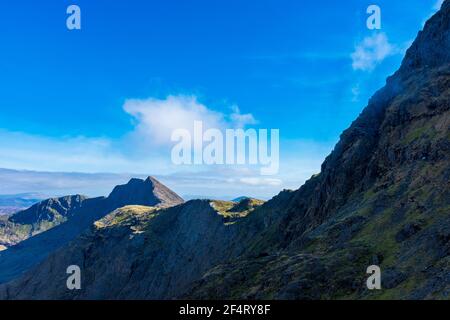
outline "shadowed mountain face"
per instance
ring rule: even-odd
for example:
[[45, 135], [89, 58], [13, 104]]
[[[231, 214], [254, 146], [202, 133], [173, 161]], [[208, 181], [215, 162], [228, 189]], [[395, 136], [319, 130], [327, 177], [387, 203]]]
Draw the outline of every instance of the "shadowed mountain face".
[[[226, 219], [216, 210], [208, 200], [193, 200], [181, 205], [166, 209], [157, 209], [149, 207], [125, 207], [115, 211], [98, 222], [82, 235], [63, 249], [51, 256], [36, 269], [17, 282], [20, 287], [23, 280], [28, 282], [27, 288], [38, 288], [39, 293], [30, 298], [51, 299], [57, 297], [64, 299], [72, 299], [151, 298], [155, 299], [172, 297], [188, 289], [193, 279], [197, 279], [210, 268], [228, 258], [228, 251], [223, 250], [232, 239], [236, 230], [225, 223]], [[65, 269], [72, 264], [84, 266], [86, 290], [75, 292], [67, 290]], [[20, 298], [28, 296], [32, 291], [19, 295], [1, 290], [0, 298]], [[45, 286], [46, 279], [51, 281]]]
[[14, 245], [28, 238], [48, 230], [68, 220], [76, 210], [81, 207], [86, 197], [78, 195], [59, 198], [49, 199], [36, 204], [25, 210], [19, 212], [0, 222], [0, 245], [7, 247]]
[[152, 177], [148, 177], [145, 181], [140, 179], [131, 179], [128, 184], [115, 187], [108, 198], [118, 208], [130, 204], [137, 204], [147, 206], [171, 206], [182, 203], [183, 199], [158, 181]]
[[4, 223], [0, 222], [0, 240], [4, 238], [1, 244], [7, 247], [13, 245], [5, 251], [0, 252], [0, 283], [5, 282], [19, 275], [43, 259], [50, 253], [66, 244], [95, 222], [114, 210], [125, 205], [149, 205], [157, 207], [167, 207], [179, 204], [184, 201], [173, 192], [150, 176], [147, 180], [133, 179], [126, 185], [117, 186], [107, 198], [99, 198], [87, 199], [81, 196], [72, 196], [46, 200], [26, 210], [13, 215]]
[[[373, 299], [449, 299], [450, 292], [450, 1], [446, 0], [439, 13], [432, 17], [407, 53], [399, 71], [389, 78], [385, 87], [375, 94], [367, 107], [349, 129], [345, 131], [335, 149], [323, 164], [321, 172], [296, 191], [285, 191], [269, 201], [239, 215], [235, 203], [200, 201], [191, 201], [172, 208], [129, 207], [114, 211], [93, 225], [93, 216], [85, 223], [91, 227], [68, 245], [55, 252], [38, 266], [21, 278], [0, 287], [0, 299], [162, 299], [185, 298], [210, 299]], [[374, 264], [382, 267], [382, 291], [368, 291], [366, 285], [367, 267]], [[79, 265], [82, 273], [82, 289], [77, 291], [66, 290], [66, 268], [73, 264]], [[46, 232], [52, 232], [68, 223]]]

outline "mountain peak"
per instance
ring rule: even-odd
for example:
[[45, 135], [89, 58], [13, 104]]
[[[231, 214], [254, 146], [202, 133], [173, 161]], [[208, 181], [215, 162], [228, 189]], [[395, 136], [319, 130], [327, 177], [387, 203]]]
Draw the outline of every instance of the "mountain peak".
[[157, 182], [155, 183], [160, 183], [158, 180], [151, 176], [148, 176], [146, 179], [146, 181]]
[[439, 11], [427, 21], [422, 31], [420, 31], [417, 37], [411, 46], [407, 51], [401, 67], [398, 72], [402, 74], [408, 73], [408, 71], [421, 70], [425, 68], [428, 69], [441, 66], [449, 63], [450, 59], [450, 19], [448, 18], [450, 15], [450, 0], [446, 0]]
[[107, 199], [114, 201], [117, 207], [128, 205], [159, 206], [163, 207], [176, 205], [184, 202], [184, 200], [171, 190], [165, 186], [153, 177], [149, 176], [146, 180], [136, 178], [132, 178], [127, 184], [116, 186]]

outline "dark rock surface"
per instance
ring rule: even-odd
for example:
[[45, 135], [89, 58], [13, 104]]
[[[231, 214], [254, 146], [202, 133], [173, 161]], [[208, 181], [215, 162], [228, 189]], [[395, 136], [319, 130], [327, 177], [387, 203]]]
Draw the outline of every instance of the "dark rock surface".
[[48, 199], [34, 205], [27, 209], [18, 212], [0, 221], [0, 245], [9, 247], [27, 239], [33, 236], [46, 231], [66, 221], [70, 218], [72, 213], [77, 209], [81, 207], [86, 197], [79, 195]]

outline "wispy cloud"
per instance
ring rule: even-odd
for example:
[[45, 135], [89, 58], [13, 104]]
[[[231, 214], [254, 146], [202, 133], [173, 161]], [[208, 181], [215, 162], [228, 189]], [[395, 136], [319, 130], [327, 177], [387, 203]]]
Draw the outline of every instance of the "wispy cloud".
[[138, 141], [143, 141], [149, 146], [155, 146], [172, 145], [171, 138], [171, 133], [176, 129], [185, 129], [193, 134], [194, 121], [202, 121], [204, 130], [211, 128], [216, 128], [222, 130], [226, 128], [241, 128], [253, 124], [257, 122], [252, 114], [242, 114], [238, 106], [234, 105], [230, 107], [231, 113], [227, 114], [213, 110], [198, 101], [195, 96], [181, 96], [169, 96], [164, 99], [157, 99], [151, 98], [142, 100], [134, 99], [127, 100], [124, 106], [124, 110], [134, 118], [136, 127], [132, 135], [136, 137]]
[[94, 172], [99, 171], [107, 171], [113, 168], [118, 168], [115, 170], [122, 170], [131, 163], [125, 156], [115, 150], [113, 142], [109, 139], [102, 137], [51, 137], [29, 134], [21, 132], [15, 132], [0, 130], [0, 167], [56, 171], [61, 170]]
[[246, 178], [241, 178], [238, 180], [242, 183], [253, 186], [279, 186], [282, 184], [282, 180], [278, 179], [269, 178], [253, 177], [248, 177]]
[[54, 172], [19, 170], [0, 169], [0, 194], [14, 194], [38, 191], [50, 197], [60, 196], [72, 194], [83, 194], [91, 196], [107, 196], [114, 186], [120, 184], [124, 184], [132, 177], [144, 178], [144, 175], [128, 174], [96, 173], [95, 174], [63, 172]]
[[355, 50], [351, 55], [352, 62], [352, 66], [354, 70], [368, 71], [369, 72], [374, 70], [376, 66], [380, 64], [385, 59], [390, 56], [402, 52], [396, 46], [390, 43], [386, 34], [382, 33], [378, 33], [371, 36], [366, 37], [359, 43], [355, 46]]
[[194, 121], [202, 121], [205, 127], [210, 128], [220, 128], [224, 126], [225, 119], [223, 114], [209, 109], [204, 105], [198, 102], [195, 96], [170, 96], [165, 99], [157, 99], [151, 98], [143, 100], [131, 99], [126, 101], [123, 109], [135, 119], [135, 128], [134, 135], [137, 135], [139, 139], [144, 139], [147, 144], [152, 145], [162, 145], [171, 144], [171, 134], [174, 129], [182, 128], [191, 131], [193, 130]]
[[242, 114], [238, 106], [234, 104], [231, 108], [233, 112], [230, 116], [230, 119], [234, 127], [241, 128], [243, 128], [249, 125], [254, 125], [258, 123], [258, 122], [254, 117], [253, 115], [249, 113], [245, 114]]
[[[118, 139], [103, 137], [52, 137], [0, 130], [0, 168], [8, 168], [17, 170], [2, 170], [0, 177], [2, 182], [0, 193], [6, 194], [37, 191], [57, 195], [72, 193], [85, 193], [89, 195], [106, 195], [115, 184], [123, 183], [132, 176], [154, 175], [164, 178], [179, 188], [181, 193], [190, 193], [221, 196], [225, 194], [236, 195], [247, 194], [269, 196], [276, 193], [280, 183], [269, 180], [250, 180], [259, 175], [259, 171], [244, 167], [202, 166], [197, 167], [187, 166], [176, 166], [171, 163], [170, 148], [174, 144], [170, 140], [172, 130], [180, 128], [192, 129], [194, 120], [203, 121], [204, 128], [241, 128], [258, 122], [252, 114], [242, 112], [236, 104], [229, 107], [229, 113], [218, 112], [201, 103], [193, 96], [170, 96], [164, 99], [127, 100], [122, 108], [132, 117], [135, 129]], [[269, 187], [261, 192], [260, 187]]]
[[127, 100], [122, 108], [131, 115], [134, 122], [134, 129], [119, 139], [114, 139], [107, 137], [88, 137], [82, 136], [70, 137], [66, 136], [56, 137], [43, 136], [18, 132], [13, 132], [0, 129], [0, 167], [6, 168], [25, 169], [44, 171], [110, 172], [154, 172], [167, 173], [173, 170], [170, 155], [170, 147], [174, 144], [170, 141], [172, 130], [180, 128], [192, 130], [194, 120], [203, 121], [204, 128], [216, 128], [220, 129], [242, 127], [257, 122], [252, 114], [242, 114], [237, 106], [231, 106], [229, 114], [218, 112], [202, 104], [193, 96], [170, 96], [165, 99]]
[[[175, 172], [167, 175], [151, 174], [163, 183], [176, 192], [183, 196], [188, 195], [187, 198], [196, 198], [200, 197], [230, 199], [244, 195], [268, 199], [280, 191], [281, 180], [260, 178], [256, 176], [257, 172], [243, 168], [217, 168], [198, 172]], [[112, 173], [90, 173], [56, 172], [0, 169], [0, 194], [15, 194], [33, 191], [38, 191], [52, 197], [74, 194], [82, 194], [90, 196], [107, 196], [116, 185], [127, 183], [132, 178], [144, 178], [148, 175], [127, 173], [118, 174]]]
[[[297, 189], [314, 174], [320, 172], [321, 164], [335, 143], [320, 143], [312, 141], [285, 141], [279, 175], [268, 178], [259, 176], [259, 168], [236, 166], [172, 167], [167, 170], [153, 158], [124, 158], [107, 149], [90, 151], [83, 155], [82, 148], [86, 152], [93, 146], [85, 139], [78, 145], [73, 141], [65, 146], [65, 142], [51, 141], [31, 137], [21, 134], [19, 140], [27, 143], [19, 145], [17, 136], [13, 137], [17, 146], [9, 151], [16, 154], [13, 162], [5, 161], [5, 152], [0, 155], [0, 168], [9, 163], [13, 167], [17, 167], [36, 168], [32, 171], [0, 169], [0, 194], [10, 194], [28, 192], [40, 192], [54, 196], [79, 193], [91, 196], [107, 195], [115, 185], [125, 183], [132, 177], [144, 177], [152, 174], [181, 195], [190, 195], [189, 198], [198, 197], [221, 198], [229, 199], [244, 195], [267, 199], [278, 193], [282, 189]], [[69, 159], [84, 155], [84, 160], [77, 164]], [[0, 153], [4, 144], [4, 140], [0, 138]], [[95, 173], [93, 168], [104, 173]], [[29, 144], [36, 144], [34, 150]], [[69, 158], [64, 158], [65, 152]], [[92, 170], [79, 170], [84, 168]], [[19, 150], [21, 155], [16, 155]], [[76, 171], [88, 171], [83, 173]]]
[[352, 102], [358, 102], [361, 92], [360, 87], [360, 83], [356, 84], [351, 88], [352, 96]]

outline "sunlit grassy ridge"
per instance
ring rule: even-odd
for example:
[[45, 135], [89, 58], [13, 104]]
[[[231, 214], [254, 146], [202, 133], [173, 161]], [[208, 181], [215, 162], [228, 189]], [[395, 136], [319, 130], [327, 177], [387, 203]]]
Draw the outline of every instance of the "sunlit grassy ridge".
[[250, 198], [246, 198], [238, 202], [226, 201], [215, 200], [210, 203], [212, 207], [216, 210], [219, 215], [223, 216], [227, 225], [231, 225], [235, 223], [237, 219], [243, 218], [247, 216], [258, 207], [262, 205], [264, 201], [256, 199]]
[[117, 209], [108, 215], [94, 223], [95, 227], [99, 229], [110, 228], [116, 226], [123, 226], [128, 225], [138, 229], [142, 229], [146, 222], [153, 218], [158, 214], [161, 209], [159, 208], [143, 206], [134, 205], [130, 205]]

